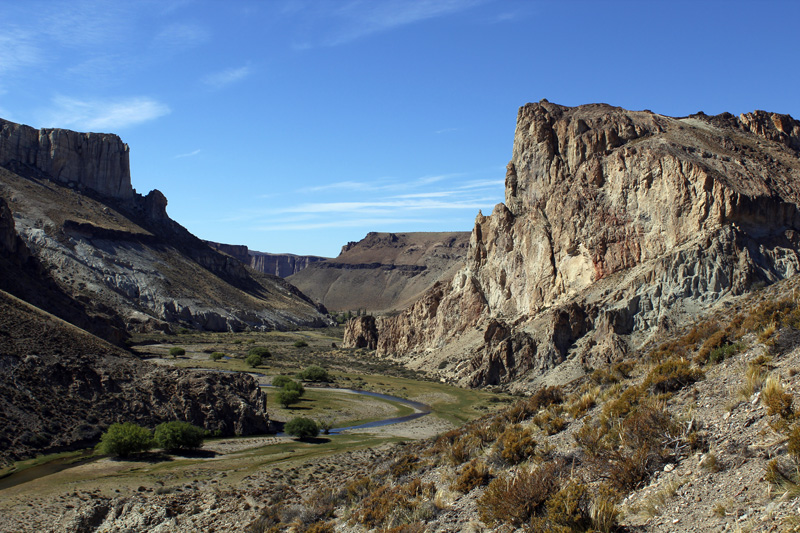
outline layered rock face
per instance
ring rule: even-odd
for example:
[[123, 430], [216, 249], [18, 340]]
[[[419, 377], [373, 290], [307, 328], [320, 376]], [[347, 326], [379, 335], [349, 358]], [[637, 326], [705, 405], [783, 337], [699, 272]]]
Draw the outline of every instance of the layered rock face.
[[56, 181], [80, 188], [87, 188], [103, 195], [124, 200], [130, 199], [136, 194], [131, 185], [128, 145], [122, 142], [118, 136], [110, 134], [82, 133], [61, 129], [36, 129], [0, 119], [0, 165], [22, 173], [33, 172], [42, 174]]
[[320, 256], [300, 256], [292, 254], [275, 254], [249, 250], [247, 246], [241, 245], [234, 245], [205, 241], [210, 246], [215, 249], [231, 256], [243, 263], [260, 272], [283, 278], [290, 276], [306, 268], [313, 263], [328, 259]]
[[287, 279], [314, 300], [322, 302], [327, 309], [339, 311], [366, 309], [372, 312], [382, 312], [403, 309], [415, 301], [426, 290], [441, 280], [449, 280], [461, 265], [468, 251], [469, 232], [439, 232], [381, 233], [371, 232], [361, 241], [347, 243], [338, 257], [315, 263]]
[[129, 186], [128, 149], [116, 136], [78, 133], [64, 130], [37, 130], [3, 121], [0, 133], [0, 205], [4, 246], [9, 252], [9, 260], [0, 260], [0, 268], [5, 273], [0, 288], [115, 343], [121, 341], [127, 330], [165, 330], [178, 325], [217, 331], [264, 330], [322, 326], [332, 322], [306, 297], [283, 280], [253, 272], [229, 256], [214, 251], [166, 215], [167, 199], [157, 189], [142, 197]]
[[623, 355], [630, 342], [639, 342], [701, 308], [750, 289], [755, 282], [771, 283], [799, 272], [800, 123], [788, 116], [760, 111], [736, 117], [729, 114], [672, 118], [648, 112], [634, 112], [599, 104], [568, 108], [543, 101], [519, 109], [512, 159], [506, 174], [506, 200], [489, 216], [477, 215], [466, 263], [450, 284], [433, 288], [401, 316], [378, 321], [378, 354], [398, 356], [413, 366], [428, 367], [447, 360], [449, 375], [472, 386], [533, 379], [572, 356], [587, 364]]

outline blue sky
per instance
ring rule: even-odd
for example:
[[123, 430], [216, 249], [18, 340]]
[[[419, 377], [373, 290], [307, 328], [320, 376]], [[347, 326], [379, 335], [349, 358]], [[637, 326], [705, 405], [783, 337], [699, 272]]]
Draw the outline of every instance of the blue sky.
[[486, 215], [503, 197], [504, 168], [511, 155], [517, 107], [543, 98], [566, 105], [600, 102], [675, 116], [765, 109], [800, 117], [799, 1], [674, 1], [356, 0], [216, 1], [0, 0], [0, 117], [30, 125], [117, 133], [130, 145], [133, 186], [143, 194], [156, 187], [168, 197], [168, 214], [201, 238], [244, 245], [259, 251], [335, 256], [346, 241], [359, 240], [369, 231], [469, 231], [480, 208]]

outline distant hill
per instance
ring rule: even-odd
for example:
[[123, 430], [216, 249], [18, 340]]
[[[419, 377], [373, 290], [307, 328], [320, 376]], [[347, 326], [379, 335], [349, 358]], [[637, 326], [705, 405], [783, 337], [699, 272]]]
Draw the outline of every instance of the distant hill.
[[365, 309], [370, 312], [383, 312], [403, 309], [418, 298], [422, 293], [438, 281], [450, 278], [463, 263], [469, 246], [469, 232], [437, 232], [379, 233], [371, 232], [363, 240], [346, 244], [338, 257], [314, 263], [286, 279], [315, 301], [320, 302], [331, 311]]

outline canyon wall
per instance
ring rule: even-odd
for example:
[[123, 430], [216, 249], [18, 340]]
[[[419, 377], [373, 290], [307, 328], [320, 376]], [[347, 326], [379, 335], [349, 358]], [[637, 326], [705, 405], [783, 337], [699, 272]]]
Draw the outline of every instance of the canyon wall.
[[512, 156], [506, 172], [506, 199], [489, 216], [477, 215], [465, 264], [450, 283], [436, 286], [400, 316], [379, 320], [375, 327], [378, 336], [377, 353], [429, 370], [442, 366], [441, 374], [465, 384], [480, 385], [533, 379], [572, 357], [585, 366], [623, 356], [631, 342], [642, 342], [699, 309], [750, 289], [756, 283], [770, 283], [797, 273], [800, 218], [800, 123], [788, 116], [758, 111], [737, 117], [729, 114], [672, 118], [646, 111], [636, 112], [599, 104], [569, 108], [542, 101], [519, 109]]
[[320, 256], [302, 256], [291, 254], [268, 253], [250, 250], [244, 245], [235, 245], [204, 241], [210, 246], [215, 249], [231, 256], [243, 263], [260, 272], [283, 278], [290, 276], [306, 268], [311, 264], [328, 259]]

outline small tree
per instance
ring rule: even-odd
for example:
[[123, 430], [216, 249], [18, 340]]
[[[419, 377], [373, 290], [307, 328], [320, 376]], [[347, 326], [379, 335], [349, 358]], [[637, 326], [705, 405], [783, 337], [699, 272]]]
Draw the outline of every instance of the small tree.
[[293, 419], [286, 424], [284, 431], [288, 434], [300, 439], [316, 437], [319, 433], [319, 428], [317, 424], [314, 420], [306, 418], [299, 417]]
[[301, 394], [295, 390], [291, 390], [283, 389], [277, 393], [276, 396], [277, 401], [285, 408], [289, 408], [290, 405], [297, 403], [300, 401]]
[[292, 391], [296, 391], [301, 397], [305, 394], [305, 389], [302, 384], [296, 381], [291, 380], [283, 385], [284, 390]]
[[295, 381], [288, 376], [283, 375], [279, 375], [274, 377], [271, 383], [273, 387], [279, 388], [283, 388], [287, 383], [293, 382]]
[[305, 369], [298, 374], [299, 378], [305, 381], [320, 381], [327, 382], [332, 381], [326, 370], [320, 366], [316, 365], [310, 365]]
[[158, 425], [155, 430], [154, 437], [156, 445], [161, 448], [170, 451], [175, 451], [189, 449], [195, 449], [202, 446], [205, 433], [203, 429], [186, 422], [177, 421], [163, 423]]
[[210, 359], [214, 361], [218, 361], [224, 358], [225, 356], [226, 355], [222, 352], [212, 352], [210, 355]]
[[124, 423], [113, 423], [101, 437], [101, 441], [99, 449], [101, 453], [122, 457], [126, 457], [134, 453], [145, 451], [153, 447], [153, 438], [151, 432], [147, 429], [131, 422]]
[[307, 347], [308, 345], [308, 343], [306, 341], [302, 340], [298, 340], [293, 343], [294, 347], [298, 348]]
[[169, 350], [169, 355], [175, 358], [175, 357], [185, 355], [185, 349], [180, 347], [171, 347]]
[[254, 353], [250, 353], [247, 357], [245, 361], [247, 365], [253, 368], [260, 366], [264, 362], [261, 356]]
[[257, 346], [252, 348], [248, 351], [248, 355], [257, 355], [263, 358], [268, 358], [272, 356], [268, 348], [261, 346]]

